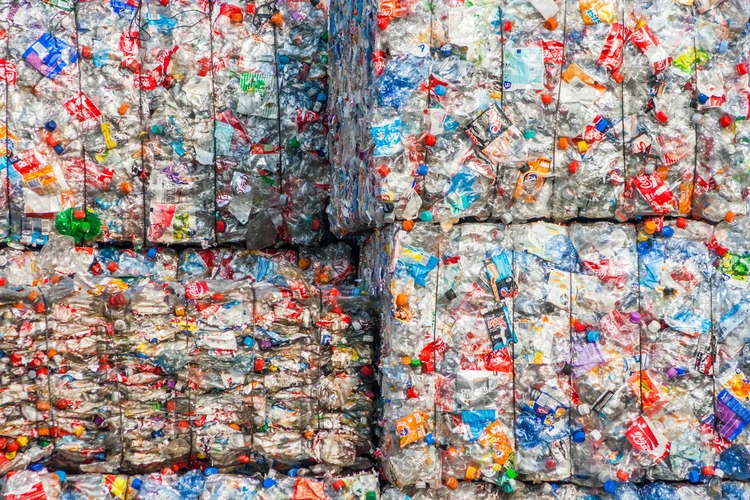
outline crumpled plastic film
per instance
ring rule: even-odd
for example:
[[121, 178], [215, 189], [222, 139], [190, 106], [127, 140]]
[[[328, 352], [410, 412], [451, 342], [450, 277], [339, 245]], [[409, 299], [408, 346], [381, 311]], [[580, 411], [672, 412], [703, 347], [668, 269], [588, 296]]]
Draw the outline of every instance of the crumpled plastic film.
[[695, 476], [704, 465], [715, 462], [713, 412], [715, 339], [711, 308], [711, 279], [714, 272], [709, 246], [712, 240], [712, 227], [702, 222], [679, 219], [675, 223], [657, 219], [647, 219], [639, 230], [640, 292], [640, 320], [642, 336], [640, 383], [635, 377], [629, 381], [630, 387], [641, 387], [643, 418], [661, 433], [663, 441], [669, 443], [661, 453], [669, 453], [669, 460], [663, 460], [658, 449], [648, 455], [634, 455], [632, 462], [641, 467], [649, 467], [649, 477], [668, 480], [685, 480]]
[[86, 193], [88, 204], [100, 217], [102, 225], [101, 240], [140, 243], [144, 238], [143, 217], [143, 181], [140, 175], [142, 171], [140, 90], [134, 77], [141, 37], [139, 30], [139, 2], [113, 2], [97, 0], [76, 5], [79, 37], [80, 102], [86, 104], [88, 113], [81, 125], [85, 164]]
[[628, 218], [637, 215], [683, 215], [689, 213], [694, 181], [696, 131], [687, 123], [692, 123], [691, 99], [695, 97], [695, 68], [705, 62], [705, 54], [696, 47], [695, 22], [692, 8], [683, 2], [661, 0], [654, 2], [629, 0], [627, 8], [629, 18], [626, 27], [630, 38], [624, 49], [623, 74], [625, 133], [625, 156], [627, 175], [622, 212]]
[[268, 281], [276, 276], [278, 262], [296, 263], [296, 252], [292, 250], [266, 250], [260, 251], [244, 250], [240, 251], [229, 248], [213, 248], [202, 250], [196, 250], [190, 249], [183, 252], [180, 259], [179, 272], [179, 279], [184, 280], [201, 278], [208, 279], [249, 280], [253, 282]]
[[[566, 11], [566, 3], [559, 0], [536, 0], [532, 3], [507, 0], [501, 3], [503, 11], [502, 25], [503, 47], [503, 91], [502, 109], [506, 130], [499, 138], [501, 151], [505, 149], [498, 172], [498, 187], [492, 216], [505, 222], [548, 216], [551, 208], [553, 161], [555, 146], [555, 127], [547, 119], [561, 107], [560, 99], [564, 96], [560, 89], [564, 48], [563, 27]], [[489, 133], [494, 135], [497, 129], [493, 127]]]
[[261, 212], [270, 213], [270, 217], [264, 217], [271, 224], [261, 229], [271, 232], [270, 245], [274, 243], [278, 228], [283, 225], [281, 213], [281, 180], [278, 96], [274, 25], [270, 20], [271, 12], [270, 6], [258, 6], [249, 2], [244, 10], [239, 5], [226, 3], [214, 8], [212, 21], [213, 43], [212, 65], [215, 90], [214, 132], [216, 144], [216, 168], [217, 182], [216, 205], [218, 211], [216, 225], [217, 235], [220, 242], [244, 239], [248, 220], [260, 217]]
[[437, 226], [421, 224], [410, 232], [389, 228], [379, 249], [389, 255], [381, 303], [382, 354], [380, 360], [382, 398], [386, 403], [382, 414], [381, 462], [386, 478], [393, 484], [399, 487], [424, 483], [436, 488], [440, 486], [441, 457], [436, 445], [436, 427], [435, 406], [438, 375], [434, 372], [435, 354], [429, 347], [435, 343], [435, 305], [438, 282], [438, 268], [442, 237]]
[[571, 303], [571, 276], [577, 269], [577, 257], [566, 227], [542, 222], [528, 225], [510, 226], [514, 252], [512, 261], [513, 271], [512, 281], [505, 278], [505, 286], [500, 278], [508, 273], [500, 268], [508, 265], [507, 259], [496, 259], [497, 276], [493, 278], [498, 289], [517, 290], [513, 303], [513, 336], [517, 337], [517, 343], [513, 347], [515, 401], [516, 405], [514, 430], [516, 441], [516, 470], [521, 477], [536, 480], [562, 480], [571, 477], [570, 413], [572, 400], [569, 371], [570, 347], [569, 327]]
[[512, 245], [510, 237], [503, 227], [486, 224], [462, 224], [454, 227], [448, 236], [442, 252], [437, 299], [435, 340], [418, 353], [423, 373], [437, 373], [436, 415], [437, 423], [436, 440], [442, 449], [442, 482], [453, 490], [459, 481], [481, 480], [496, 484], [503, 484], [514, 477], [513, 455], [515, 450], [515, 440], [513, 434], [513, 360], [511, 343], [513, 339], [512, 302], [516, 289], [512, 283]]
[[698, 137], [695, 189], [692, 211], [693, 216], [716, 222], [724, 220], [731, 221], [736, 214], [748, 214], [748, 204], [749, 184], [746, 172], [749, 139], [747, 119], [750, 115], [750, 107], [747, 100], [748, 36], [746, 22], [750, 14], [750, 6], [737, 0], [723, 2], [697, 1], [696, 32], [696, 47], [700, 65], [696, 73], [697, 93], [697, 112], [692, 118], [697, 127]]
[[143, 0], [140, 11], [139, 42], [131, 64], [135, 69], [132, 76], [135, 86], [141, 93], [141, 119], [144, 135], [142, 140], [144, 171], [147, 176], [148, 241], [155, 243], [211, 243], [214, 239], [214, 154], [212, 86], [211, 71], [205, 71], [206, 61], [201, 55], [210, 52], [211, 24], [209, 17], [209, 3], [201, 0], [190, 0], [186, 2], [165, 2], [158, 0]]
[[7, 128], [5, 132], [5, 154], [10, 190], [12, 237], [27, 245], [43, 245], [51, 233], [55, 232], [55, 217], [66, 209], [78, 209], [76, 218], [83, 219], [85, 215], [81, 211], [84, 201], [84, 169], [82, 135], [86, 122], [93, 118], [91, 102], [79, 94], [78, 36], [72, 2], [17, 2], [7, 10], [8, 59], [4, 62], [6, 72], [16, 72], [14, 84], [7, 86]]
[[56, 467], [87, 472], [113, 472], [120, 466], [122, 450], [119, 379], [119, 367], [109, 314], [125, 306], [127, 301], [119, 280], [106, 277], [100, 278], [84, 275], [58, 277], [45, 295], [49, 312], [47, 319], [48, 351], [50, 355], [49, 395], [53, 426], [49, 432], [55, 443], [55, 453], [52, 462]]
[[[574, 407], [571, 411], [571, 455], [574, 477], [586, 484], [598, 485], [628, 479], [641, 464], [627, 454], [629, 445], [624, 431], [641, 413], [641, 390], [638, 384], [648, 376], [645, 365], [646, 348], [641, 339], [641, 315], [650, 302], [638, 293], [639, 262], [636, 247], [636, 231], [632, 225], [605, 223], [572, 225], [568, 232], [572, 248], [575, 270], [571, 277], [571, 317], [570, 321], [571, 351], [570, 372]], [[624, 453], [625, 457], [620, 461], [611, 459], [614, 453]]]
[[626, 9], [627, 0], [615, 0], [596, 3], [589, 0], [567, 0], [565, 10], [565, 65], [561, 75], [558, 112], [556, 119], [555, 185], [553, 217], [569, 219], [577, 217], [610, 218], [616, 215], [621, 201], [626, 175], [624, 163], [622, 107], [623, 103], [622, 74], [624, 44], [629, 40], [628, 21]]

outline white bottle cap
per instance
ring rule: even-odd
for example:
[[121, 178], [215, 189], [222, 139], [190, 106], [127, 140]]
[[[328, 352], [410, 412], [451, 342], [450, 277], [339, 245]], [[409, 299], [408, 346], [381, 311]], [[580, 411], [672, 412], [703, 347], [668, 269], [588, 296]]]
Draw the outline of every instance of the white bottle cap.
[[602, 436], [601, 435], [600, 431], [595, 429], [589, 433], [589, 437], [590, 436], [592, 440], [596, 441], [600, 440]]
[[578, 413], [582, 416], [588, 415], [590, 413], [590, 409], [589, 405], [584, 403], [585, 404], [582, 404], [578, 405], [577, 409]]

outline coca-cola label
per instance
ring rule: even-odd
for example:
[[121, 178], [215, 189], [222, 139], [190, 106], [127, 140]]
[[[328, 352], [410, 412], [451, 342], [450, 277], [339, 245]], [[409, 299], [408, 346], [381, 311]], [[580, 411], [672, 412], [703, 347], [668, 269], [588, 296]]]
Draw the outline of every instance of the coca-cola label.
[[598, 59], [597, 64], [611, 71], [619, 69], [623, 61], [623, 49], [626, 37], [626, 28], [620, 23], [612, 23], [610, 33], [605, 41]]
[[84, 122], [88, 120], [97, 120], [101, 117], [101, 113], [98, 109], [85, 93], [78, 91], [75, 95], [64, 104], [65, 109], [69, 112], [69, 114], [76, 117], [80, 122]]
[[3, 81], [10, 85], [16, 85], [17, 77], [17, 70], [16, 65], [9, 62], [3, 59], [0, 59], [0, 81]]
[[625, 431], [626, 437], [634, 449], [647, 452], [655, 465], [666, 457], [671, 452], [671, 443], [663, 434], [656, 429], [647, 417], [641, 416]]
[[202, 297], [207, 294], [209, 290], [206, 282], [200, 281], [202, 282], [191, 282], [185, 285], [185, 295], [187, 299], [196, 299]]
[[659, 175], [653, 174], [649, 175], [645, 173], [641, 173], [633, 179], [633, 184], [639, 192], [655, 212], [659, 214], [668, 214], [677, 207], [678, 201], [674, 194], [664, 182]]

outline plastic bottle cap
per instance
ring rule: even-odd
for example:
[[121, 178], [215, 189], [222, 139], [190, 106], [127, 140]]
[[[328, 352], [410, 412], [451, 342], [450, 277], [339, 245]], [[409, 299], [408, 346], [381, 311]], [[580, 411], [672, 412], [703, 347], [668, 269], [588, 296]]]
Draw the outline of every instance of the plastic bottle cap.
[[661, 229], [660, 234], [665, 237], [668, 238], [672, 237], [674, 234], [674, 229], [670, 226], [666, 225]]
[[598, 331], [592, 330], [587, 333], [587, 341], [590, 343], [594, 343], [598, 341], [600, 337], [600, 335]]
[[611, 480], [607, 480], [604, 484], [603, 488], [607, 493], [614, 494], [616, 488], [616, 484], [615, 481]]
[[431, 134], [428, 134], [424, 136], [423, 141], [424, 144], [429, 147], [434, 146], [436, 142], [436, 140], [435, 136]]
[[337, 480], [332, 483], [332, 485], [333, 489], [337, 491], [338, 491], [345, 487], [345, 484], [343, 480]]
[[406, 307], [409, 303], [409, 298], [408, 294], [402, 293], [401, 293], [396, 296], [396, 305], [400, 307]]
[[705, 476], [709, 476], [713, 475], [714, 471], [714, 467], [710, 465], [704, 465], [701, 470], [701, 473]]
[[271, 488], [276, 485], [276, 481], [273, 479], [269, 477], [268, 477], [264, 479], [262, 484], [263, 488], [267, 489]]
[[554, 99], [553, 95], [549, 94], [542, 94], [541, 99], [543, 103], [543, 104], [547, 105], [551, 104], [554, 100]]
[[586, 141], [580, 140], [577, 145], [580, 153], [585, 153], [588, 149], [588, 147]]
[[698, 97], [698, 101], [700, 104], [704, 104], [709, 101], [709, 96], [705, 94], [701, 93], [699, 93]]
[[379, 167], [377, 171], [379, 175], [383, 176], [381, 177], [386, 177], [391, 171], [389, 167], [388, 166], [384, 164]]
[[544, 25], [547, 30], [551, 31], [555, 30], [558, 26], [558, 23], [556, 19], [552, 17], [546, 20]]
[[58, 477], [59, 481], [62, 483], [66, 481], [67, 476], [66, 472], [61, 470], [58, 470], [54, 472]]
[[688, 480], [692, 483], [696, 483], [700, 481], [700, 479], [701, 475], [699, 470], [697, 469], [691, 469], [688, 474]]
[[434, 87], [434, 91], [435, 95], [439, 96], [443, 96], [447, 93], [447, 88], [443, 85], [437, 85]]
[[451, 477], [446, 480], [446, 485], [449, 489], [454, 490], [458, 487], [459, 484], [457, 479], [453, 477]]
[[602, 133], [606, 131], [610, 124], [609, 123], [606, 119], [600, 119], [596, 124], [596, 130]]
[[466, 472], [465, 476], [467, 480], [471, 481], [481, 476], [480, 472], [478, 468], [474, 466], [469, 466], [466, 471]]
[[283, 18], [281, 14], [282, 13], [277, 12], [272, 15], [270, 19], [271, 23], [277, 26], [280, 26], [283, 22]]
[[645, 233], [651, 235], [652, 233], [653, 235], [656, 230], [656, 223], [650, 220], [645, 222], [643, 228]]
[[425, 442], [429, 445], [433, 445], [435, 444], [435, 440], [433, 435], [434, 434], [430, 433], [425, 436]]
[[544, 483], [544, 484], [541, 489], [542, 493], [547, 494], [549, 494], [553, 492], [553, 490], [552, 486], [548, 483]]
[[420, 163], [417, 168], [416, 172], [418, 176], [426, 176], [429, 170], [428, 166], [424, 163]]
[[218, 474], [218, 469], [214, 467], [208, 467], [203, 472], [205, 476], [210, 476], [216, 474]]
[[517, 474], [515, 470], [510, 468], [508, 468], [505, 473], [504, 475], [510, 479], [515, 479], [517, 476]]
[[640, 312], [636, 311], [634, 311], [630, 313], [629, 317], [629, 321], [633, 324], [640, 324], [641, 320], [641, 316]]
[[736, 71], [738, 75], [744, 75], [748, 73], [748, 68], [746, 64], [745, 63], [741, 63], [736, 65]]
[[720, 118], [719, 122], [722, 127], [726, 128], [732, 125], [733, 121], [733, 119], [728, 115], [724, 115]]
[[568, 138], [566, 137], [560, 137], [558, 140], [558, 148], [561, 149], [565, 149], [568, 147], [569, 143]]
[[548, 470], [552, 470], [555, 469], [556, 465], [557, 465], [554, 459], [550, 457], [546, 461], [545, 466]]
[[663, 111], [658, 111], [655, 115], [656, 120], [662, 124], [666, 124], [667, 123], [669, 119], [667, 114]]
[[365, 495], [365, 500], [377, 500], [377, 493], [374, 491], [367, 491]]
[[629, 474], [626, 471], [622, 470], [618, 470], [616, 474], [617, 478], [624, 482], [627, 482], [629, 478]]
[[132, 480], [131, 487], [135, 489], [140, 489], [140, 488], [142, 484], [142, 480], [139, 478], [135, 478]]
[[45, 129], [50, 132], [53, 132], [56, 128], [57, 126], [55, 121], [54, 120], [50, 120], [45, 123]]
[[513, 220], [513, 216], [508, 212], [507, 212], [501, 215], [501, 221], [503, 224], [510, 225]]
[[675, 368], [674, 367], [670, 367], [667, 371], [666, 373], [669, 379], [670, 378], [671, 379], [678, 375], [678, 370]]
[[703, 116], [699, 113], [694, 113], [691, 119], [693, 125], [697, 126], [701, 124]]
[[526, 139], [533, 139], [535, 136], [535, 131], [532, 129], [527, 129], [523, 132], [525, 140]]
[[656, 320], [652, 320], [648, 325], [648, 329], [651, 333], [655, 333], [661, 330], [661, 324], [660, 322]]
[[723, 479], [723, 478], [725, 474], [723, 470], [718, 468], [716, 468], [713, 473], [713, 476], [715, 476], [721, 479]]
[[577, 406], [577, 410], [579, 414], [579, 415], [584, 416], [589, 414], [590, 412], [590, 406], [584, 403]]
[[594, 441], [598, 441], [600, 440], [602, 436], [600, 431], [596, 429], [593, 429], [589, 434], [592, 440]]
[[419, 216], [420, 220], [427, 222], [432, 221], [433, 219], [433, 214], [429, 211], [422, 211]]
[[129, 104], [125, 103], [123, 103], [118, 109], [118, 114], [121, 115], [125, 115], [127, 112], [129, 108]]
[[416, 388], [412, 387], [412, 388], [407, 389], [406, 393], [408, 398], [411, 399], [415, 399], [419, 397], [419, 394]]
[[726, 213], [724, 219], [727, 223], [732, 223], [735, 219], [736, 216], [734, 212], [730, 211]]
[[412, 220], [404, 220], [402, 224], [402, 226], [405, 231], [409, 231], [413, 230], [415, 226], [415, 222]]
[[504, 21], [503, 26], [503, 30], [504, 32], [508, 32], [512, 31], [513, 27], [513, 22], [511, 21]]
[[574, 442], [578, 443], [582, 443], [585, 441], [586, 435], [584, 431], [582, 430], [577, 430], [572, 434], [572, 438]]

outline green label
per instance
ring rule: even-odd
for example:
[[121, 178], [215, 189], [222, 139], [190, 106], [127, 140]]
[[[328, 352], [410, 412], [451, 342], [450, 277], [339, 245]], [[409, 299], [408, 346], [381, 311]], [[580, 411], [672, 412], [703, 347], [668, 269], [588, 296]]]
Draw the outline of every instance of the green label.
[[242, 73], [240, 80], [240, 87], [243, 92], [257, 94], [262, 97], [266, 95], [272, 89], [271, 86], [274, 85], [274, 80], [273, 76], [265, 75], [254, 73]]

